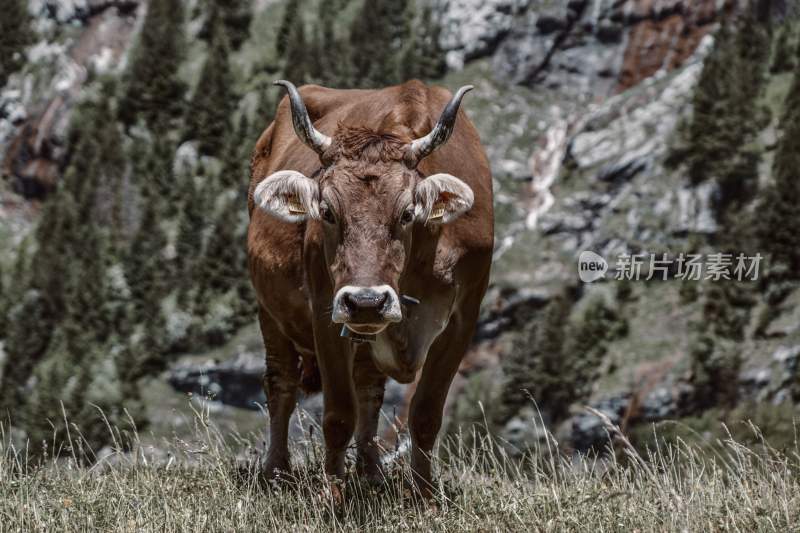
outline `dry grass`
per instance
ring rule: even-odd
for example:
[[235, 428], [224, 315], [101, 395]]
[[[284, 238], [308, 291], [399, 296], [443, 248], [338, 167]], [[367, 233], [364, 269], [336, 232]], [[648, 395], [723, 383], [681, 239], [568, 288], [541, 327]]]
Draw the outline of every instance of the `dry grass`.
[[437, 462], [440, 475], [438, 495], [433, 506], [416, 500], [404, 489], [409, 472], [400, 459], [389, 471], [385, 487], [370, 489], [351, 475], [345, 490], [345, 504], [337, 509], [326, 495], [325, 483], [319, 472], [319, 445], [304, 446], [294, 484], [262, 489], [248, 464], [248, 442], [222, 438], [200, 412], [195, 441], [174, 440], [159, 454], [138, 442], [128, 453], [111, 452], [89, 466], [80, 466], [80, 446], [69, 451], [67, 459], [49, 460], [37, 469], [24, 465], [21, 454], [5, 443], [0, 462], [0, 531], [160, 531], [342, 530], [497, 531], [797, 531], [800, 527], [800, 458], [797, 447], [781, 454], [763, 443], [756, 452], [730, 440], [717, 443], [715, 457], [702, 456], [698, 448], [682, 443], [656, 450], [643, 459], [618, 435], [618, 452], [608, 460], [564, 459], [553, 443], [525, 461], [511, 461], [489, 438], [477, 439], [478, 445], [465, 449], [456, 439]]

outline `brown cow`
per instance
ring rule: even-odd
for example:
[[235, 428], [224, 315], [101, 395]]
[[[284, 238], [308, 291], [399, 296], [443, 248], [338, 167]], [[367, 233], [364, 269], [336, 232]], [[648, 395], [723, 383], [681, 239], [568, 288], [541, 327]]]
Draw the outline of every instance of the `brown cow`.
[[413, 469], [418, 486], [427, 492], [431, 481], [430, 455], [440, 426], [447, 392], [470, 341], [488, 282], [493, 244], [492, 184], [488, 163], [475, 128], [459, 108], [463, 96], [471, 87], [461, 88], [454, 97], [447, 90], [414, 81], [381, 90], [337, 90], [307, 85], [298, 90], [289, 82], [279, 81], [288, 91], [273, 122], [259, 138], [251, 164], [252, 178], [248, 201], [250, 216], [248, 247], [250, 271], [260, 306], [259, 317], [266, 349], [267, 370], [264, 383], [270, 417], [270, 445], [263, 470], [271, 479], [290, 469], [287, 430], [299, 386], [309, 393], [321, 387], [324, 394], [323, 430], [326, 449], [325, 471], [333, 479], [343, 479], [345, 451], [355, 432], [358, 470], [372, 481], [382, 479], [376, 433], [386, 376], [407, 384], [423, 369], [409, 411]]

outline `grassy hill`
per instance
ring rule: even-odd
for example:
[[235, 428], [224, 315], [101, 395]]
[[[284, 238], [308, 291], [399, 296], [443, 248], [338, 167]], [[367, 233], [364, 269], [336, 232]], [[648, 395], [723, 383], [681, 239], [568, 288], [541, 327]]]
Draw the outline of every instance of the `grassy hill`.
[[[437, 464], [440, 475], [434, 500], [424, 502], [406, 489], [410, 472], [402, 462], [391, 463], [384, 486], [370, 488], [351, 474], [344, 487], [344, 501], [338, 504], [329, 497], [328, 485], [321, 477], [319, 442], [306, 443], [291, 482], [263, 488], [254, 474], [254, 444], [245, 440], [227, 445], [212, 420], [199, 411], [194, 438], [174, 440], [158, 452], [143, 444], [124, 454], [107, 448], [98, 458], [76, 445], [63, 459], [47, 460], [41, 469], [20, 465], [13, 449], [5, 444], [0, 459], [0, 513], [5, 531], [216, 531], [287, 530], [533, 531], [790, 531], [800, 521], [800, 458], [797, 440], [789, 450], [777, 451], [763, 442], [749, 449], [729, 438], [708, 443], [702, 448], [680, 443], [657, 448], [644, 460], [623, 437], [616, 440], [617, 450], [606, 459], [564, 459], [555, 444], [523, 461], [511, 461], [487, 438], [470, 447], [451, 440]], [[85, 456], [92, 456], [93, 466], [80, 466]]]

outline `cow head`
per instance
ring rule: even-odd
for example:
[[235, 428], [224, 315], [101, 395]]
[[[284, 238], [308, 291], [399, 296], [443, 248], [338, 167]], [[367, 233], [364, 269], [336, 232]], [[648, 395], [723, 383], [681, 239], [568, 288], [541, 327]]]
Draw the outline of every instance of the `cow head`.
[[254, 200], [261, 209], [286, 222], [319, 221], [322, 227], [324, 252], [333, 287], [332, 320], [360, 334], [376, 334], [389, 324], [403, 319], [399, 295], [399, 281], [409, 261], [414, 225], [447, 225], [473, 206], [473, 192], [467, 184], [451, 174], [422, 175], [417, 168], [420, 161], [446, 142], [452, 133], [461, 100], [471, 86], [462, 87], [447, 105], [437, 123], [427, 136], [409, 141], [395, 135], [342, 125], [332, 138], [315, 130], [299, 92], [290, 82], [278, 81], [288, 89], [295, 132], [304, 143], [318, 153], [323, 164], [321, 170], [312, 177], [290, 170], [283, 170], [266, 177], [255, 189]]

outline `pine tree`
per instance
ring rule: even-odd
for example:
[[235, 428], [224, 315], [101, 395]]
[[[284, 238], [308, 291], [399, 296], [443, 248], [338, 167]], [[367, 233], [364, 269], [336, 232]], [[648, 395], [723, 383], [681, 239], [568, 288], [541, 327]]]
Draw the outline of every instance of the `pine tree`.
[[782, 120], [783, 134], [779, 142], [775, 157], [773, 169], [774, 183], [767, 188], [759, 205], [757, 223], [759, 240], [763, 248], [771, 255], [771, 263], [776, 274], [779, 270], [783, 270], [785, 276], [792, 279], [800, 279], [800, 232], [796, 229], [800, 227], [800, 182], [797, 178], [797, 170], [800, 166], [800, 108], [793, 107], [791, 102], [800, 90], [800, 73], [796, 73], [790, 93], [785, 105], [785, 113]]
[[789, 23], [784, 23], [778, 33], [775, 48], [775, 52], [770, 71], [774, 74], [779, 74], [792, 71], [795, 66], [795, 59], [794, 48], [792, 45], [792, 27]]
[[219, 344], [233, 331], [251, 320], [255, 309], [255, 303], [247, 272], [246, 242], [247, 224], [242, 210], [243, 200], [236, 195], [231, 195], [226, 198], [216, 219], [203, 256], [198, 266], [195, 282], [196, 288], [193, 307], [195, 315], [200, 317], [207, 316], [212, 302], [222, 303], [229, 308], [229, 315], [222, 321], [212, 315], [215, 320], [203, 320], [203, 331], [206, 343]]
[[[0, 261], [0, 341], [7, 335], [8, 319], [8, 314], [10, 311], [12, 305], [9, 297], [10, 285], [6, 280], [6, 275], [3, 263]], [[3, 368], [0, 365], [0, 370]]]
[[239, 229], [241, 225], [242, 205], [238, 197], [227, 200], [216, 221], [207, 246], [198, 275], [198, 282], [201, 288], [213, 294], [222, 294], [237, 286], [240, 279], [246, 275], [246, 266], [243, 256], [243, 251], [246, 247]]
[[[310, 72], [313, 67], [312, 51], [306, 35], [306, 25], [302, 15], [301, 0], [292, 1], [287, 8], [287, 12], [280, 30], [278, 38], [279, 53], [284, 57], [283, 70], [284, 77], [297, 85], [301, 85], [310, 81]], [[300, 10], [300, 13], [294, 13], [294, 10]]]
[[[253, 120], [250, 120], [251, 130], [248, 138], [252, 139], [254, 145], [272, 121], [278, 104], [279, 93], [275, 90], [271, 83], [262, 83], [258, 89], [258, 104], [255, 110]], [[253, 154], [251, 149], [248, 159]]]
[[179, 275], [180, 292], [183, 299], [197, 281], [195, 277], [198, 262], [203, 255], [203, 240], [206, 218], [209, 207], [203, 187], [196, 184], [194, 179], [188, 178], [185, 185], [185, 199], [179, 220], [178, 235], [176, 246], [175, 268]]
[[21, 301], [10, 308], [9, 323], [4, 348], [6, 355], [0, 380], [0, 414], [7, 419], [23, 401], [26, 394], [24, 389], [33, 368], [46, 352], [53, 332], [52, 326], [55, 322], [54, 317], [49, 312], [46, 300], [41, 292], [34, 290], [29, 290], [24, 293]]
[[729, 156], [732, 142], [728, 137], [730, 132], [722, 123], [723, 117], [727, 117], [726, 108], [732, 99], [731, 92], [734, 86], [733, 71], [730, 67], [734, 55], [732, 46], [733, 36], [727, 23], [716, 32], [714, 47], [706, 58], [693, 98], [693, 114], [688, 132], [690, 151], [687, 158], [689, 177], [695, 183], [699, 183], [709, 178], [715, 165]]
[[430, 6], [426, 5], [423, 9], [418, 22], [414, 24], [410, 34], [410, 38], [402, 55], [400, 66], [402, 81], [416, 78], [423, 79], [433, 79], [442, 77], [446, 71], [446, 64], [444, 56], [444, 52], [439, 43], [441, 30]]
[[37, 250], [30, 263], [32, 268], [24, 293], [24, 312], [35, 319], [12, 320], [13, 327], [9, 335], [8, 352], [20, 361], [25, 361], [21, 366], [22, 372], [16, 373], [21, 379], [17, 384], [23, 383], [27, 378], [26, 372], [43, 354], [49, 343], [52, 333], [56, 329], [61, 318], [66, 314], [69, 295], [69, 272], [75, 267], [74, 263], [80, 244], [77, 240], [77, 230], [79, 226], [78, 206], [70, 189], [62, 181], [57, 191], [46, 203], [36, 231]]
[[[46, 202], [35, 234], [37, 245], [36, 252], [30, 262], [31, 274], [18, 278], [20, 285], [15, 291], [15, 297], [19, 303], [13, 304], [10, 310], [5, 350], [13, 364], [7, 364], [2, 374], [0, 405], [4, 409], [12, 409], [24, 399], [23, 389], [33, 368], [45, 355], [54, 332], [67, 311], [71, 273], [75, 269], [76, 245], [76, 230], [79, 226], [78, 207], [70, 190], [62, 182], [55, 193]], [[17, 270], [27, 267], [28, 261], [21, 254], [18, 258]]]
[[744, 329], [749, 319], [749, 308], [751, 302], [739, 300], [747, 295], [737, 284], [730, 282], [719, 281], [705, 283], [701, 318], [690, 324], [690, 346], [691, 376], [690, 381], [694, 387], [693, 396], [693, 407], [702, 409], [714, 406], [732, 406], [737, 398], [737, 380], [742, 361], [740, 349]]
[[554, 400], [557, 407], [556, 412], [566, 417], [568, 404], [587, 398], [598, 375], [598, 369], [608, 349], [608, 343], [627, 334], [627, 323], [618, 311], [608, 306], [602, 297], [595, 297], [587, 302], [582, 314], [574, 321], [568, 324], [563, 352], [565, 364], [559, 376], [560, 384], [556, 390], [562, 400]]
[[132, 244], [126, 264], [126, 276], [129, 281], [132, 299], [136, 310], [137, 321], [141, 322], [148, 317], [158, 312], [160, 302], [168, 288], [169, 278], [169, 267], [165, 254], [165, 249], [167, 245], [167, 237], [161, 226], [155, 202], [147, 201], [144, 206], [141, 224]]
[[[89, 449], [96, 451], [104, 446], [115, 443], [126, 449], [133, 443], [133, 431], [125, 431], [132, 420], [137, 428], [141, 429], [146, 422], [144, 410], [136, 381], [123, 373], [126, 365], [119, 365], [123, 357], [127, 357], [128, 353], [125, 349], [111, 349], [103, 345], [92, 350], [81, 364], [79, 380], [84, 386], [84, 392], [73, 418], [81, 429], [81, 436]], [[109, 432], [108, 425], [116, 432], [114, 438]]]
[[766, 76], [765, 68], [770, 52], [770, 25], [758, 21], [755, 10], [747, 10], [733, 30], [726, 22], [717, 33], [714, 47], [706, 60], [694, 94], [692, 119], [685, 131], [686, 139], [685, 147], [672, 154], [671, 161], [685, 161], [690, 179], [694, 185], [706, 180], [714, 180], [718, 186], [714, 209], [721, 226], [728, 227], [728, 212], [736, 213], [742, 205], [754, 197], [757, 185], [757, 171], [763, 150], [758, 140], [758, 133], [766, 125], [766, 112], [759, 104], [759, 96], [764, 87]]
[[106, 242], [96, 224], [83, 224], [77, 237], [81, 243], [80, 252], [73, 260], [69, 273], [67, 292], [67, 312], [82, 329], [92, 342], [103, 343], [113, 334], [114, 325], [108, 313], [107, 304], [108, 300], [107, 273], [110, 262]]
[[187, 111], [186, 122], [186, 137], [199, 140], [199, 151], [205, 155], [220, 156], [225, 148], [225, 141], [231, 128], [230, 121], [235, 108], [235, 97], [231, 90], [232, 82], [232, 75], [228, 61], [230, 51], [224, 27], [219, 17], [214, 16], [211, 32], [211, 45], [208, 56], [204, 64], [199, 82]]
[[284, 56], [286, 53], [294, 33], [298, 25], [302, 26], [301, 5], [303, 0], [289, 0], [286, 5], [276, 39], [276, 50], [279, 56]]
[[41, 452], [44, 447], [52, 445], [56, 448], [51, 452], [54, 456], [61, 451], [67, 439], [64, 412], [68, 416], [73, 415], [79, 406], [82, 390], [78, 378], [76, 354], [85, 352], [88, 348], [74, 334], [79, 328], [75, 325], [66, 322], [55, 331], [51, 344], [45, 356], [33, 368], [32, 375], [35, 386], [16, 404], [15, 423], [23, 427], [31, 444], [31, 452], [35, 455]]
[[349, 56], [343, 52], [343, 40], [338, 38], [335, 31], [336, 23], [336, 14], [341, 8], [336, 1], [319, 2], [314, 35], [316, 45], [312, 56], [316, 59], [316, 65], [311, 74], [317, 83], [327, 86], [348, 86], [349, 72]]
[[160, 223], [159, 209], [155, 202], [146, 200], [141, 222], [125, 262], [126, 274], [130, 287], [132, 306], [131, 315], [134, 323], [142, 325], [142, 340], [136, 345], [131, 347], [129, 354], [132, 358], [124, 372], [137, 378], [163, 370], [166, 364], [165, 355], [167, 348], [165, 338], [165, 320], [161, 307], [162, 301], [171, 288], [170, 284], [173, 277], [171, 266], [165, 254], [168, 241], [167, 236]]
[[502, 425], [515, 414], [522, 406], [531, 403], [531, 396], [541, 408], [548, 409], [552, 400], [558, 402], [560, 398], [550, 398], [550, 394], [559, 389], [560, 363], [563, 359], [563, 351], [566, 331], [565, 326], [573, 305], [572, 297], [566, 294], [559, 294], [551, 300], [536, 318], [530, 319], [512, 348], [511, 353], [502, 362], [503, 373], [506, 377], [495, 422]]
[[126, 211], [130, 209], [128, 196], [130, 192], [125, 179], [126, 158], [123, 149], [123, 138], [118, 121], [115, 97], [117, 86], [115, 79], [104, 79], [102, 83], [98, 101], [95, 105], [94, 137], [99, 145], [99, 153], [97, 173], [98, 190], [96, 196], [96, 204], [93, 208], [94, 223], [103, 229], [104, 236], [109, 238], [110, 252], [118, 256], [128, 241], [130, 228], [126, 220]]
[[133, 124], [141, 117], [151, 129], [167, 129], [175, 118], [180, 117], [184, 109], [183, 100], [186, 89], [185, 83], [179, 78], [178, 73], [183, 57], [184, 45], [183, 40], [183, 4], [181, 0], [152, 0], [148, 3], [146, 16], [138, 43], [133, 52], [128, 70], [124, 76], [125, 86], [120, 109], [120, 117], [127, 126]]
[[[792, 85], [784, 103], [784, 114], [781, 120], [781, 127], [785, 130], [791, 127], [790, 121], [796, 120], [797, 114], [792, 111], [800, 108], [800, 82], [798, 79], [797, 67], [794, 74]], [[798, 42], [795, 51], [794, 61], [795, 65], [800, 66], [800, 39]]]
[[207, 0], [206, 10], [207, 14], [206, 20], [198, 36], [203, 40], [212, 41], [213, 28], [216, 22], [215, 18], [220, 17], [225, 29], [232, 50], [238, 50], [249, 37], [251, 24], [253, 16], [251, 2], [247, 0]]
[[353, 66], [354, 84], [363, 87], [378, 87], [399, 83], [401, 74], [399, 60], [411, 34], [411, 26], [408, 15], [409, 4], [408, 0], [376, 0], [371, 2], [365, 2], [352, 23], [350, 31], [350, 60]]
[[227, 145], [223, 156], [222, 169], [220, 176], [220, 184], [223, 188], [245, 194], [249, 186], [249, 172], [250, 160], [254, 147], [254, 140], [258, 138], [261, 132], [252, 137], [249, 135], [252, 129], [246, 115], [242, 113], [237, 129], [228, 136]]
[[[152, 180], [152, 190], [149, 194], [148, 200], [152, 200], [161, 210], [159, 214], [165, 217], [169, 216], [175, 202], [179, 200], [181, 192], [177, 186], [174, 171], [174, 157], [177, 145], [166, 136], [156, 136], [153, 143], [151, 155], [149, 159], [148, 171], [144, 178]], [[152, 192], [158, 194], [158, 201], [154, 197]]]
[[30, 16], [27, 10], [27, 2], [20, 0], [5, 0], [0, 19], [0, 88], [5, 86], [10, 76], [25, 64], [24, 49], [34, 42], [34, 36], [30, 26]]

